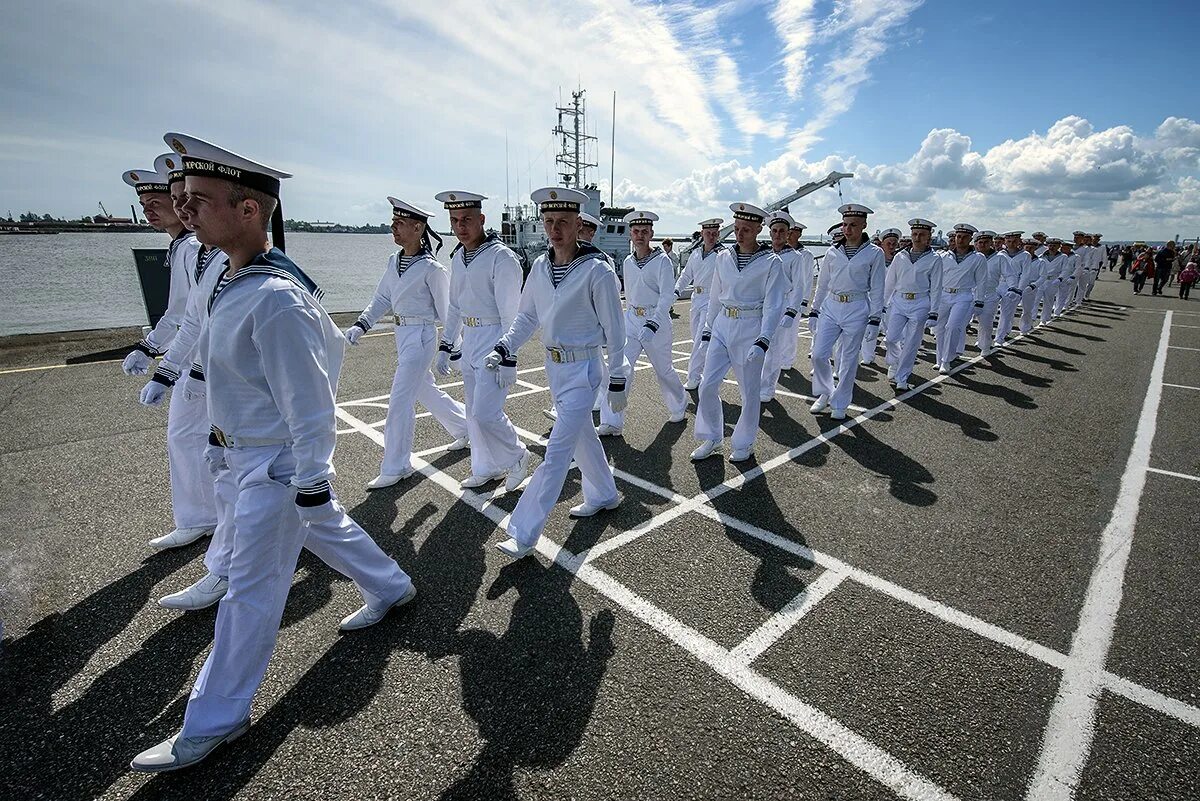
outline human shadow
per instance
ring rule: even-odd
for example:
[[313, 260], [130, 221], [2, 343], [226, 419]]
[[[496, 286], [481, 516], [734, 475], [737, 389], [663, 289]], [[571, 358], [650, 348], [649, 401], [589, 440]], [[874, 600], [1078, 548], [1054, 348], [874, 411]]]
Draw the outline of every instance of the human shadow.
[[689, 430], [688, 422], [676, 423], [665, 422], [647, 447], [643, 449], [633, 447], [622, 437], [605, 437], [601, 439], [606, 453], [614, 465], [624, 470], [635, 465], [637, 474], [650, 482], [663, 486], [671, 486], [671, 469], [674, 462], [673, 451], [675, 446]]
[[[898, 449], [880, 440], [866, 426], [855, 426], [840, 436], [833, 439], [832, 443], [870, 472], [889, 480], [889, 492], [894, 498], [910, 505], [924, 507], [935, 503], [939, 497], [929, 487], [935, 482], [932, 473], [922, 464]], [[918, 398], [927, 398], [927, 392], [909, 399], [909, 403]]]
[[135, 347], [127, 345], [118, 347], [65, 358], [63, 363], [68, 365], [83, 364], [106, 361], [123, 360]]
[[1055, 333], [1094, 342], [1106, 342], [1105, 338], [1091, 335], [1081, 332], [1071, 330], [1067, 328], [1056, 328]]
[[513, 775], [518, 768], [547, 770], [563, 764], [579, 745], [590, 720], [610, 658], [614, 654], [613, 633], [615, 618], [610, 610], [602, 610], [588, 621], [586, 643], [582, 610], [569, 592], [571, 576], [565, 571], [529, 560], [504, 567], [486, 594], [493, 601], [514, 588], [518, 594], [508, 628], [501, 636], [485, 630], [471, 630], [462, 635], [461, 665], [464, 709], [477, 724], [483, 746], [470, 767], [439, 796], [445, 801], [476, 799], [517, 799]]
[[[1085, 355], [1084, 351], [1073, 348], [1059, 343], [1051, 342], [1039, 333], [1038, 335], [1034, 335], [1026, 338], [1025, 343], [1031, 345], [1061, 352], [1066, 354], [1080, 356]], [[1055, 334], [1059, 333], [1056, 329]]]
[[1054, 383], [1052, 378], [1038, 376], [1014, 367], [1008, 357], [1011, 355], [1011, 350], [1007, 349], [1002, 352], [998, 352], [989, 357], [988, 364], [989, 369], [999, 375], [1020, 381], [1023, 385], [1039, 388], [1048, 388]]
[[1008, 351], [1009, 355], [1036, 363], [1043, 364], [1057, 371], [1064, 372], [1078, 372], [1078, 368], [1068, 362], [1039, 355], [1023, 349], [1013, 349]]
[[[933, 418], [958, 426], [968, 438], [991, 443], [999, 439], [998, 435], [992, 430], [988, 422], [951, 405], [943, 403], [936, 398], [942, 393], [937, 389], [932, 388], [925, 392], [914, 395], [906, 401], [911, 407]], [[960, 372], [954, 378], [959, 378], [964, 374]]]
[[[981, 395], [986, 395], [998, 398], [1017, 408], [1029, 410], [1036, 409], [1038, 405], [1031, 396], [1007, 386], [979, 381], [967, 375], [965, 371], [956, 374], [957, 382], [965, 388], [973, 391]], [[994, 369], [996, 363], [989, 362], [990, 371], [1003, 373]]]

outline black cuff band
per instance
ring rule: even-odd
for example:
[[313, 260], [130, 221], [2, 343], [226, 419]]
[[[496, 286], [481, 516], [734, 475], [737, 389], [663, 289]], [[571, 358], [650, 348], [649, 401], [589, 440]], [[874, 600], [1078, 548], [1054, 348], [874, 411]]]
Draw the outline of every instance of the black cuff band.
[[644, 325], [644, 327], [649, 328], [653, 332], [657, 332], [659, 328], [658, 324], [653, 321], [647, 321]]
[[701, 336], [701, 342], [707, 342], [711, 341], [711, 332], [703, 332]]
[[440, 341], [438, 351], [453, 354], [453, 349], [451, 344], [445, 341]]
[[215, 432], [210, 431], [208, 438], [208, 445], [215, 447], [224, 447], [220, 440], [218, 438]]
[[352, 327], [358, 327], [365, 333], [369, 331], [371, 326], [366, 323], [361, 317], [352, 324]]
[[160, 372], [161, 371], [157, 371], [151, 376], [151, 381], [154, 382], [159, 383], [167, 387], [173, 387], [175, 383], [175, 380]]
[[611, 379], [607, 390], [610, 392], [624, 392], [626, 387], [626, 383], [624, 379]]
[[460, 349], [456, 351], [451, 351], [450, 361], [460, 360], [462, 357], [462, 353]]
[[197, 367], [193, 366], [189, 371], [189, 378], [202, 382], [206, 380], [203, 372]]
[[795, 318], [797, 315], [797, 310], [793, 308], [789, 308], [785, 310], [784, 315], [788, 317]]
[[154, 358], [159, 355], [143, 340], [139, 342], [134, 346], [134, 350], [140, 351], [150, 358]]
[[769, 347], [769, 341], [761, 336], [752, 344], [759, 347], [764, 351], [764, 353], [768, 351]]
[[332, 498], [331, 486], [327, 480], [313, 487], [300, 488], [297, 493], [296, 500], [297, 506], [306, 508], [320, 506], [329, 502]]
[[505, 367], [517, 367], [517, 360], [507, 356], [501, 360], [500, 366]]
[[819, 316], [819, 311], [815, 309], [810, 312], [808, 316], [811, 318], [818, 318]]
[[505, 347], [503, 343], [499, 342], [494, 346], [494, 350], [500, 354], [503, 359], [507, 359], [511, 356], [506, 346]]

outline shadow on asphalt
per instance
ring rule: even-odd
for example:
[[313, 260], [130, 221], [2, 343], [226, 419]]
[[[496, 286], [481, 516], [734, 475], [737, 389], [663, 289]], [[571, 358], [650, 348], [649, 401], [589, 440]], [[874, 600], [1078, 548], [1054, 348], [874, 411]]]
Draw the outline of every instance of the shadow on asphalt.
[[[889, 491], [891, 495], [902, 502], [915, 506], [929, 506], [936, 502], [938, 497], [929, 487], [934, 481], [934, 476], [924, 465], [874, 436], [867, 426], [857, 426], [830, 441], [866, 469], [890, 481]], [[915, 399], [929, 397], [927, 392], [909, 400], [910, 405]], [[921, 410], [935, 417], [929, 405]], [[949, 406], [935, 402], [937, 406], [953, 411]]]
[[133, 350], [133, 346], [123, 346], [119, 347], [70, 357], [64, 359], [64, 363], [69, 365], [76, 364], [82, 364], [123, 359]]

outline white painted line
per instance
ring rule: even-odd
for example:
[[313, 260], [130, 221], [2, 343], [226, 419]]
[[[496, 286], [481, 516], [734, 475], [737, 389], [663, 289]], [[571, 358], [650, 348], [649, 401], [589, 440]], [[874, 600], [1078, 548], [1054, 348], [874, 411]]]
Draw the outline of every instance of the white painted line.
[[1169, 383], [1164, 383], [1163, 386], [1166, 387], [1178, 388], [1194, 390], [1200, 390], [1200, 387], [1179, 384]]
[[1090, 580], [1077, 628], [1072, 640], [1070, 655], [1044, 735], [1038, 765], [1029, 785], [1027, 799], [1069, 799], [1073, 797], [1094, 738], [1098, 700], [1104, 685], [1103, 674], [1122, 596], [1125, 570], [1131, 548], [1142, 493], [1145, 485], [1162, 393], [1162, 384], [1173, 314], [1168, 311], [1165, 315], [1156, 356], [1132, 447], [1120, 485], [1112, 515], [1101, 536], [1098, 562]]
[[[778, 395], [804, 400], [810, 403], [816, 400], [815, 396], [792, 392], [781, 388], [777, 386], [774, 392]], [[865, 407], [852, 404], [847, 409], [861, 412], [866, 411]], [[737, 382], [735, 379], [727, 378], [722, 380], [725, 384], [737, 386]], [[683, 376], [687, 376], [687, 371], [681, 368], [674, 368], [679, 375]]]
[[1148, 471], [1153, 473], [1200, 482], [1200, 476], [1154, 468], [1147, 468]]
[[[1168, 348], [1175, 350], [1182, 350], [1187, 351], [1200, 352], [1200, 348], [1192, 347], [1176, 346], [1172, 345]], [[1171, 311], [1166, 313], [1171, 314]]]
[[[1194, 325], [1189, 325], [1176, 323], [1172, 325], [1174, 327], [1192, 329], [1200, 329], [1200, 326]], [[1181, 311], [1176, 313], [1182, 313]]]
[[748, 637], [730, 652], [730, 657], [740, 663], [747, 666], [752, 663], [798, 623], [801, 618], [832, 592], [846, 578], [846, 574], [826, 569], [821, 574], [778, 612], [773, 615]]

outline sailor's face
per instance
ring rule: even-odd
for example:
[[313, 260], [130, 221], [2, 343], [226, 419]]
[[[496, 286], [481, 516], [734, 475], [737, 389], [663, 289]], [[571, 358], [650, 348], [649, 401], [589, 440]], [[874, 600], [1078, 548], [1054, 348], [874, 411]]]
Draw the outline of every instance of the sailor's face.
[[184, 207], [187, 199], [184, 181], [176, 181], [170, 184], [170, 195], [173, 209], [180, 222], [190, 229], [189, 221]]
[[461, 243], [468, 244], [478, 241], [483, 235], [485, 217], [480, 208], [452, 209], [449, 216], [451, 231]]
[[1049, 243], [1047, 246], [1049, 255], [1053, 256], [1058, 254], [1061, 246], [1057, 243]]
[[762, 229], [762, 224], [748, 220], [736, 219], [734, 222], [734, 234], [738, 247], [744, 252], [752, 250], [756, 247], [756, 240]]
[[556, 211], [543, 213], [543, 227], [547, 238], [553, 247], [558, 248], [573, 246], [578, 240], [581, 227], [581, 219], [577, 212]]
[[1075, 246], [1082, 246], [1087, 244], [1088, 238], [1081, 234], [1077, 234], [1073, 236]]
[[422, 221], [411, 218], [395, 216], [391, 224], [391, 233], [396, 244], [408, 250], [406, 246], [420, 241], [421, 234], [425, 228]]
[[1007, 249], [1012, 250], [1018, 250], [1021, 246], [1021, 237], [1018, 235], [1005, 236], [1005, 244]]
[[866, 226], [866, 218], [857, 216], [847, 216], [843, 218], [843, 231], [846, 237], [847, 242], [852, 243], [858, 243], [862, 241], [862, 236]]
[[991, 237], [981, 236], [975, 242], [975, 247], [977, 251], [985, 254], [993, 250], [993, 240]]
[[970, 249], [972, 234], [967, 231], [956, 231], [954, 234], [954, 245], [956, 250], [962, 251]]
[[770, 235], [772, 246], [777, 249], [781, 249], [786, 244], [788, 229], [786, 223], [772, 224], [770, 230]]
[[802, 233], [801, 229], [792, 228], [788, 232], [787, 240], [790, 247], [796, 248], [799, 244]]
[[144, 215], [148, 223], [157, 230], [161, 231], [178, 224], [179, 220], [172, 207], [170, 195], [163, 193], [156, 192], [139, 195], [139, 202], [143, 210]]
[[1036, 251], [1040, 245], [1035, 241], [1024, 243], [1025, 251], [1031, 255], [1036, 255]]
[[712, 249], [717, 243], [719, 228], [710, 228], [706, 227], [701, 229], [701, 235], [705, 248]]
[[648, 248], [653, 234], [653, 227], [649, 225], [630, 225], [630, 237], [632, 242], [635, 247]]
[[244, 204], [234, 204], [229, 201], [231, 184], [221, 179], [201, 176], [187, 176], [184, 183], [186, 198], [183, 208], [188, 220], [189, 227], [196, 233], [197, 238], [202, 244], [218, 247], [226, 245], [240, 235]]
[[597, 232], [597, 228], [593, 226], [585, 224], [581, 224], [580, 229], [579, 240], [591, 243], [593, 240]]
[[890, 258], [895, 254], [898, 242], [898, 238], [894, 236], [883, 237], [881, 241], [880, 246], [884, 252], [886, 257]]
[[923, 228], [912, 228], [911, 235], [912, 248], [917, 251], [923, 251], [929, 248], [932, 235], [931, 230]]

